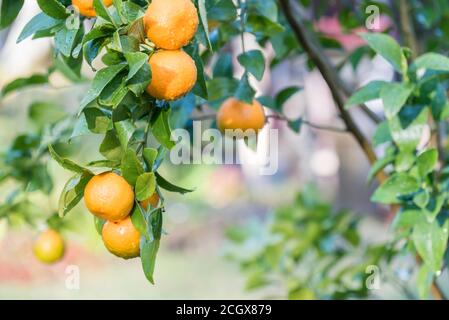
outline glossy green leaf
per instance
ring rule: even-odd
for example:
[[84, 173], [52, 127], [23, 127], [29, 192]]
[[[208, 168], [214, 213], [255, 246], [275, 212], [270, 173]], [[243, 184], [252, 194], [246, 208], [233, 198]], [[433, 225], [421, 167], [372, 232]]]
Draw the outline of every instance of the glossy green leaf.
[[155, 192], [156, 188], [156, 180], [155, 176], [153, 172], [148, 172], [141, 174], [137, 179], [135, 188], [136, 198], [138, 201], [142, 201], [147, 199]]
[[411, 176], [407, 174], [403, 173], [399, 173], [392, 176], [380, 186], [376, 190], [372, 196], [370, 201], [377, 202], [388, 204], [401, 203], [401, 201], [398, 197], [412, 194], [418, 191], [420, 186], [417, 180]]
[[363, 104], [366, 102], [380, 98], [380, 93], [383, 87], [388, 82], [382, 81], [373, 81], [357, 90], [346, 102], [345, 107], [347, 109], [353, 106]]
[[106, 86], [126, 67], [126, 64], [121, 64], [107, 67], [97, 72], [94, 78], [91, 86], [86, 95], [83, 99], [81, 103], [81, 108], [83, 108], [98, 97]]
[[171, 149], [175, 144], [171, 139], [171, 130], [169, 122], [169, 118], [170, 110], [162, 110], [154, 121], [152, 125], [152, 130], [153, 134], [160, 144], [169, 149]]
[[131, 186], [135, 186], [137, 179], [140, 175], [144, 173], [144, 170], [134, 150], [128, 148], [125, 153], [122, 160], [121, 167], [122, 176], [124, 177]]
[[406, 103], [414, 88], [412, 85], [404, 83], [393, 83], [383, 85], [380, 92], [380, 96], [383, 102], [385, 114], [388, 120], [397, 115], [401, 109]]
[[24, 0], [3, 0], [1, 4], [0, 15], [0, 29], [3, 29], [11, 25], [14, 20], [15, 20], [23, 6], [24, 2]]
[[424, 54], [416, 59], [412, 66], [417, 69], [428, 69], [440, 71], [449, 71], [449, 58], [443, 55], [436, 53], [430, 52]]
[[399, 44], [390, 36], [385, 34], [379, 33], [365, 33], [360, 35], [368, 44], [374, 51], [383, 57], [392, 64], [396, 71], [401, 73], [405, 73], [407, 69], [407, 61]]
[[414, 227], [412, 235], [413, 242], [416, 248], [416, 249], [426, 265], [434, 272], [439, 272], [442, 266], [443, 259], [447, 244], [448, 238], [448, 225], [447, 221], [444, 225], [440, 225], [438, 221], [436, 220], [430, 223], [426, 220], [423, 220]]
[[175, 185], [169, 182], [164, 178], [157, 172], [155, 172], [156, 180], [158, 186], [168, 191], [178, 193], [184, 194], [187, 193], [192, 192], [195, 190], [186, 189]]
[[34, 17], [26, 24], [18, 38], [16, 43], [19, 43], [29, 37], [39, 32], [43, 31], [48, 30], [62, 24], [61, 20], [58, 20], [50, 17], [43, 12], [38, 14]]
[[238, 60], [241, 65], [259, 81], [262, 79], [265, 69], [265, 60], [263, 55], [260, 50], [254, 49], [256, 50], [251, 50], [243, 53], [238, 56]]
[[437, 149], [432, 148], [434, 149], [429, 149], [420, 154], [417, 158], [417, 164], [419, 173], [421, 177], [425, 177], [428, 174], [432, 172], [435, 168], [437, 164], [438, 160], [438, 153]]
[[84, 196], [84, 190], [87, 184], [93, 176], [93, 174], [87, 171], [80, 174], [77, 174], [70, 178], [65, 185], [60, 195], [59, 202], [58, 211], [60, 217], [64, 217], [67, 213], [75, 207]]
[[77, 164], [71, 160], [62, 157], [58, 155], [52, 146], [53, 145], [49, 145], [48, 147], [51, 157], [57, 162], [58, 162], [61, 167], [70, 171], [82, 174], [92, 174], [92, 172], [86, 168], [82, 167], [82, 166]]
[[65, 8], [59, 1], [55, 0], [37, 0], [37, 2], [42, 11], [49, 16], [56, 19], [65, 19], [69, 15]]
[[48, 75], [44, 74], [35, 74], [31, 76], [24, 78], [18, 78], [5, 85], [2, 90], [2, 96], [5, 96], [12, 92], [26, 88], [32, 86], [47, 84], [48, 82]]

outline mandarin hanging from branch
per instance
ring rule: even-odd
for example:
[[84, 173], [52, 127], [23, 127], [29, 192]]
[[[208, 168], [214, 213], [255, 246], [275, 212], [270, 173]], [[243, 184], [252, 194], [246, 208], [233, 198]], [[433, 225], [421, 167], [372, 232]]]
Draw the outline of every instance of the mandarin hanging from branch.
[[194, 36], [197, 30], [199, 22], [197, 11], [191, 0], [153, 0], [147, 10], [144, 17], [144, 21], [147, 37], [159, 48], [170, 50], [177, 50], [188, 44]]

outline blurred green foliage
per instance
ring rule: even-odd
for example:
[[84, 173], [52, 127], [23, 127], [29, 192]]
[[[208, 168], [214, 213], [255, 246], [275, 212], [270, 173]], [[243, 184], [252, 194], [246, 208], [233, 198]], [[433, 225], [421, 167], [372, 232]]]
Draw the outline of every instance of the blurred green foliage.
[[393, 256], [394, 251], [389, 245], [382, 243], [372, 245], [364, 243], [358, 227], [358, 219], [349, 211], [334, 212], [330, 204], [320, 201], [314, 188], [308, 188], [305, 192], [298, 194], [293, 202], [278, 209], [263, 222], [255, 221], [247, 225], [232, 227], [226, 232], [230, 242], [225, 253], [229, 258], [238, 262], [247, 277], [246, 288], [250, 290], [273, 288], [280, 298], [297, 299], [330, 299], [363, 298], [368, 297], [370, 293], [366, 283], [371, 274], [369, 266], [379, 266]]

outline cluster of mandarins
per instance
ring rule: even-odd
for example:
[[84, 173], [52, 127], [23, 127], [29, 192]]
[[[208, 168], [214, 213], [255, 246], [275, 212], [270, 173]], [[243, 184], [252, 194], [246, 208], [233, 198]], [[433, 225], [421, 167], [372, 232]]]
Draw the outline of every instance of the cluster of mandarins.
[[[102, 228], [102, 237], [105, 247], [113, 254], [119, 257], [126, 259], [134, 258], [140, 256], [140, 234], [133, 224], [130, 215], [135, 203], [135, 197], [133, 189], [123, 177], [113, 172], [104, 172], [93, 177], [88, 183], [84, 191], [84, 199], [86, 207], [92, 214], [101, 219], [106, 220]], [[146, 211], [149, 206], [157, 207], [160, 199], [156, 192], [145, 200], [139, 203]]]
[[[143, 20], [147, 37], [157, 48], [156, 52], [151, 55], [149, 62], [152, 73], [152, 79], [147, 89], [148, 93], [155, 98], [163, 100], [175, 100], [187, 94], [193, 87], [197, 79], [197, 71], [195, 63], [189, 55], [182, 51], [182, 47], [188, 44], [194, 36], [197, 30], [199, 22], [197, 11], [191, 0], [152, 0], [145, 13]], [[229, 98], [222, 105], [217, 115], [217, 126], [222, 131], [239, 129], [243, 131], [250, 129], [257, 131], [263, 128], [266, 121], [263, 107], [255, 99], [251, 105], [233, 98]], [[82, 15], [89, 17], [95, 16], [95, 11], [93, 7], [93, 0], [72, 0], [73, 5], [77, 7]], [[112, 0], [102, 0], [107, 7], [112, 4]]]
[[[175, 100], [187, 94], [193, 87], [197, 79], [197, 71], [195, 63], [191, 57], [181, 49], [188, 44], [194, 36], [197, 30], [199, 22], [197, 11], [191, 0], [152, 0], [146, 11], [143, 19], [147, 38], [155, 45], [156, 50], [150, 57], [149, 62], [152, 73], [152, 80], [147, 88], [147, 92], [156, 99], [167, 100]], [[81, 15], [88, 17], [94, 17], [96, 14], [93, 5], [93, 0], [72, 0], [72, 4], [76, 7]], [[112, 5], [112, 0], [103, 0], [104, 4], [108, 6]]]
[[[84, 200], [87, 208], [92, 214], [101, 219], [106, 220], [102, 228], [102, 237], [105, 247], [113, 254], [119, 257], [126, 259], [134, 258], [140, 256], [140, 239], [141, 235], [137, 229], [133, 225], [130, 215], [135, 203], [135, 198], [133, 189], [123, 177], [113, 172], [104, 172], [93, 177], [86, 186], [84, 193]], [[65, 243], [60, 233], [53, 229], [47, 229], [40, 234], [34, 243], [33, 248], [33, 253], [38, 260], [44, 263], [51, 264], [57, 262], [62, 259], [65, 251]], [[141, 207], [147, 210], [149, 206], [153, 207], [157, 207], [160, 199], [156, 192], [145, 200], [140, 202]]]

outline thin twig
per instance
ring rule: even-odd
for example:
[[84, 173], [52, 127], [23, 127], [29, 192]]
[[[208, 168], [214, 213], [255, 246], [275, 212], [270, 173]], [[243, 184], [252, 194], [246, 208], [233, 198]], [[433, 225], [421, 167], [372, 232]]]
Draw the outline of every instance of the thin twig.
[[[304, 119], [301, 119], [301, 123], [310, 127], [318, 130], [329, 131], [339, 133], [349, 133], [348, 129], [336, 127], [318, 124], [316, 124]], [[290, 121], [285, 116], [278, 114], [273, 114], [271, 115], [267, 115], [266, 118], [269, 119], [276, 119], [284, 121]]]

